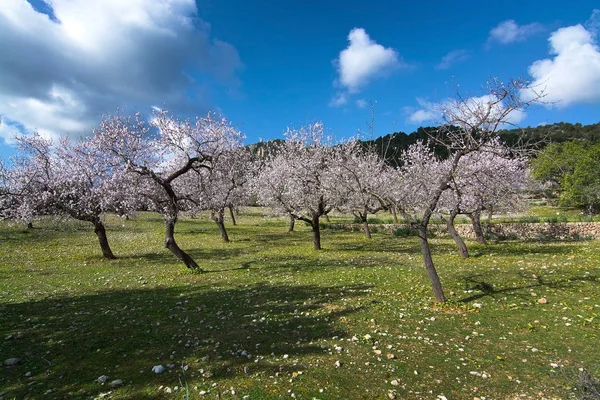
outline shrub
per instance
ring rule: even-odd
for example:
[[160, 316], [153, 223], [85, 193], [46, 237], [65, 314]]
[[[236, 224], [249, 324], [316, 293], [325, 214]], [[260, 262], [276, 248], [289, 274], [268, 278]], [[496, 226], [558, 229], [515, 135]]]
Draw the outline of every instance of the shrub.
[[538, 223], [540, 222], [540, 218], [535, 216], [523, 216], [525, 217], [520, 217], [517, 222], [522, 223]]
[[413, 228], [409, 227], [400, 227], [393, 231], [393, 236], [398, 237], [406, 237], [415, 236], [417, 235], [417, 231]]

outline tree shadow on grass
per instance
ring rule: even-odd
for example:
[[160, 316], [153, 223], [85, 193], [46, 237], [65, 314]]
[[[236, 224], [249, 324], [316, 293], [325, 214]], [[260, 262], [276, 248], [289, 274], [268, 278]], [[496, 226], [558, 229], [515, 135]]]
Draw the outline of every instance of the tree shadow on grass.
[[[565, 247], [558, 244], [563, 242], [535, 242], [541, 245], [539, 246], [532, 247], [532, 242], [519, 241], [515, 243], [495, 243], [490, 246], [475, 244], [468, 247], [471, 251], [470, 257], [476, 258], [493, 254], [499, 256], [530, 256], [538, 254], [543, 255], [561, 255], [565, 254]], [[576, 250], [578, 246], [576, 244], [582, 244], [582, 242], [569, 242], [571, 243], [575, 243], [571, 249]]]
[[[120, 398], [143, 399], [162, 398], [166, 393], [157, 391], [160, 385], [175, 387], [183, 377], [182, 366], [187, 365], [186, 379], [201, 387], [209, 388], [225, 379], [239, 377], [252, 380], [278, 373], [287, 373], [300, 367], [306, 368], [306, 359], [327, 357], [327, 349], [320, 341], [336, 336], [345, 337], [349, 334], [333, 322], [346, 315], [358, 311], [361, 299], [369, 290], [369, 286], [289, 286], [264, 283], [250, 286], [223, 289], [198, 286], [109, 291], [78, 297], [67, 297], [0, 305], [0, 359], [15, 357], [22, 359], [17, 366], [5, 367], [0, 379], [0, 387], [7, 391], [8, 398], [33, 399], [42, 397], [49, 390], [48, 398], [89, 398], [111, 390], [106, 386], [93, 381], [102, 375], [124, 380], [126, 385], [118, 389]], [[152, 366], [174, 364], [173, 368], [160, 376], [151, 372]]]
[[461, 280], [465, 282], [465, 290], [471, 290], [479, 292], [457, 301], [467, 303], [489, 296], [493, 298], [499, 295], [511, 294], [515, 296], [531, 299], [530, 293], [518, 293], [524, 289], [530, 289], [544, 287], [554, 289], [565, 289], [571, 287], [578, 282], [590, 282], [596, 284], [600, 283], [597, 276], [593, 275], [578, 276], [562, 279], [547, 279], [546, 277], [538, 275], [529, 276], [520, 271], [518, 274], [520, 280], [529, 280], [531, 283], [520, 285], [501, 288], [496, 288], [493, 284], [486, 282], [482, 274], [476, 274], [464, 276]]

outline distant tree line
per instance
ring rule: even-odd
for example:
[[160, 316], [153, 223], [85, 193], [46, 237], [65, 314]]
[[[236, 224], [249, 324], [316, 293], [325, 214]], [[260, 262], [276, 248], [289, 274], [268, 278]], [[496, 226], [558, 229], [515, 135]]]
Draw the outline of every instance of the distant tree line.
[[[554, 143], [560, 143], [573, 140], [583, 140], [593, 143], [600, 141], [600, 123], [586, 125], [560, 122], [553, 124], [532, 127], [498, 130], [497, 134], [503, 143], [512, 148], [517, 147], [528, 147], [534, 150], [541, 150], [548, 145]], [[443, 159], [448, 157], [449, 153], [447, 143], [447, 132], [456, 131], [461, 127], [448, 127], [446, 131], [440, 132], [439, 126], [418, 127], [420, 128], [410, 133], [396, 132], [375, 138], [377, 139], [359, 141], [363, 146], [372, 150], [391, 165], [398, 166], [401, 161], [401, 153], [417, 142], [427, 142], [431, 150], [438, 157]], [[248, 146], [254, 154], [265, 155], [273, 151], [282, 140], [276, 139], [272, 141], [256, 143]], [[437, 137], [437, 141], [430, 141], [431, 137]]]

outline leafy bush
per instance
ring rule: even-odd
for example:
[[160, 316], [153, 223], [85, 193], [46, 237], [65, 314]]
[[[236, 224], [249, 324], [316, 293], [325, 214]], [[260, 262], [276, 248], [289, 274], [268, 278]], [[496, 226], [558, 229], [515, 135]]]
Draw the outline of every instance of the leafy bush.
[[522, 223], [538, 223], [540, 222], [540, 218], [536, 216], [523, 216], [525, 217], [520, 217], [517, 222]]
[[552, 223], [559, 223], [568, 222], [568, 218], [566, 216], [562, 215], [559, 215], [555, 216], [547, 217], [545, 220], [545, 222]]
[[417, 231], [413, 228], [409, 227], [400, 227], [393, 231], [393, 236], [398, 237], [406, 237], [415, 236], [417, 235]]

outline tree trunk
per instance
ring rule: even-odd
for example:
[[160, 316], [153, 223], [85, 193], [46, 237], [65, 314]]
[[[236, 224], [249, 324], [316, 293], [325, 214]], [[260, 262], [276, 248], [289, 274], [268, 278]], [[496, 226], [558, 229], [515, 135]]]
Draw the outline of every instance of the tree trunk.
[[392, 212], [393, 220], [394, 224], [398, 224], [398, 218], [397, 214], [396, 209], [395, 207], [391, 207], [390, 210], [391, 214]]
[[98, 238], [101, 249], [104, 257], [108, 259], [114, 259], [116, 258], [113, 254], [108, 241], [105, 228], [103, 224], [99, 218], [97, 218], [92, 221], [94, 225], [94, 231]]
[[230, 215], [232, 222], [233, 225], [236, 226], [236, 221], [233, 207], [234, 206], [230, 205], [228, 206]]
[[435, 268], [431, 255], [429, 244], [427, 238], [427, 230], [426, 226], [419, 225], [418, 228], [418, 234], [420, 242], [421, 251], [424, 262], [424, 266], [429, 276], [431, 282], [434, 295], [436, 302], [445, 302], [446, 300], [439, 277]]
[[329, 223], [330, 222], [331, 222], [329, 217], [327, 213], [325, 213], [324, 216], [325, 217], [325, 221]]
[[212, 218], [216, 223], [218, 226], [220, 231], [221, 237], [223, 241], [228, 242], [230, 241], [225, 227], [224, 220], [224, 210], [222, 209], [223, 210], [219, 210], [219, 212], [215, 213], [212, 214]]
[[174, 236], [174, 230], [176, 222], [176, 218], [165, 219], [165, 247], [171, 251], [177, 258], [185, 264], [187, 268], [195, 270], [200, 272], [204, 272], [195, 261], [177, 245]]
[[447, 228], [451, 236], [454, 240], [458, 248], [459, 254], [464, 258], [469, 258], [468, 250], [464, 242], [458, 233], [454, 225], [455, 218], [458, 213], [454, 209], [450, 214], [449, 218], [446, 222]]
[[319, 220], [319, 216], [314, 216], [312, 219], [312, 224], [311, 222], [312, 227], [313, 237], [314, 249], [317, 250], [321, 250], [320, 228]]
[[486, 244], [487, 242], [484, 235], [481, 223], [481, 221], [480, 216], [481, 218], [480, 212], [474, 212], [466, 215], [471, 219], [473, 227], [477, 242], [481, 243], [482, 244]]
[[295, 223], [296, 218], [291, 214], [289, 216], [289, 227], [288, 232], [292, 232], [294, 231]]
[[361, 212], [360, 217], [363, 224], [363, 228], [364, 232], [366, 238], [371, 239], [371, 233], [367, 218], [368, 213], [366, 211], [363, 215]]
[[30, 220], [27, 224], [27, 229], [33, 229], [34, 227], [31, 221]]

